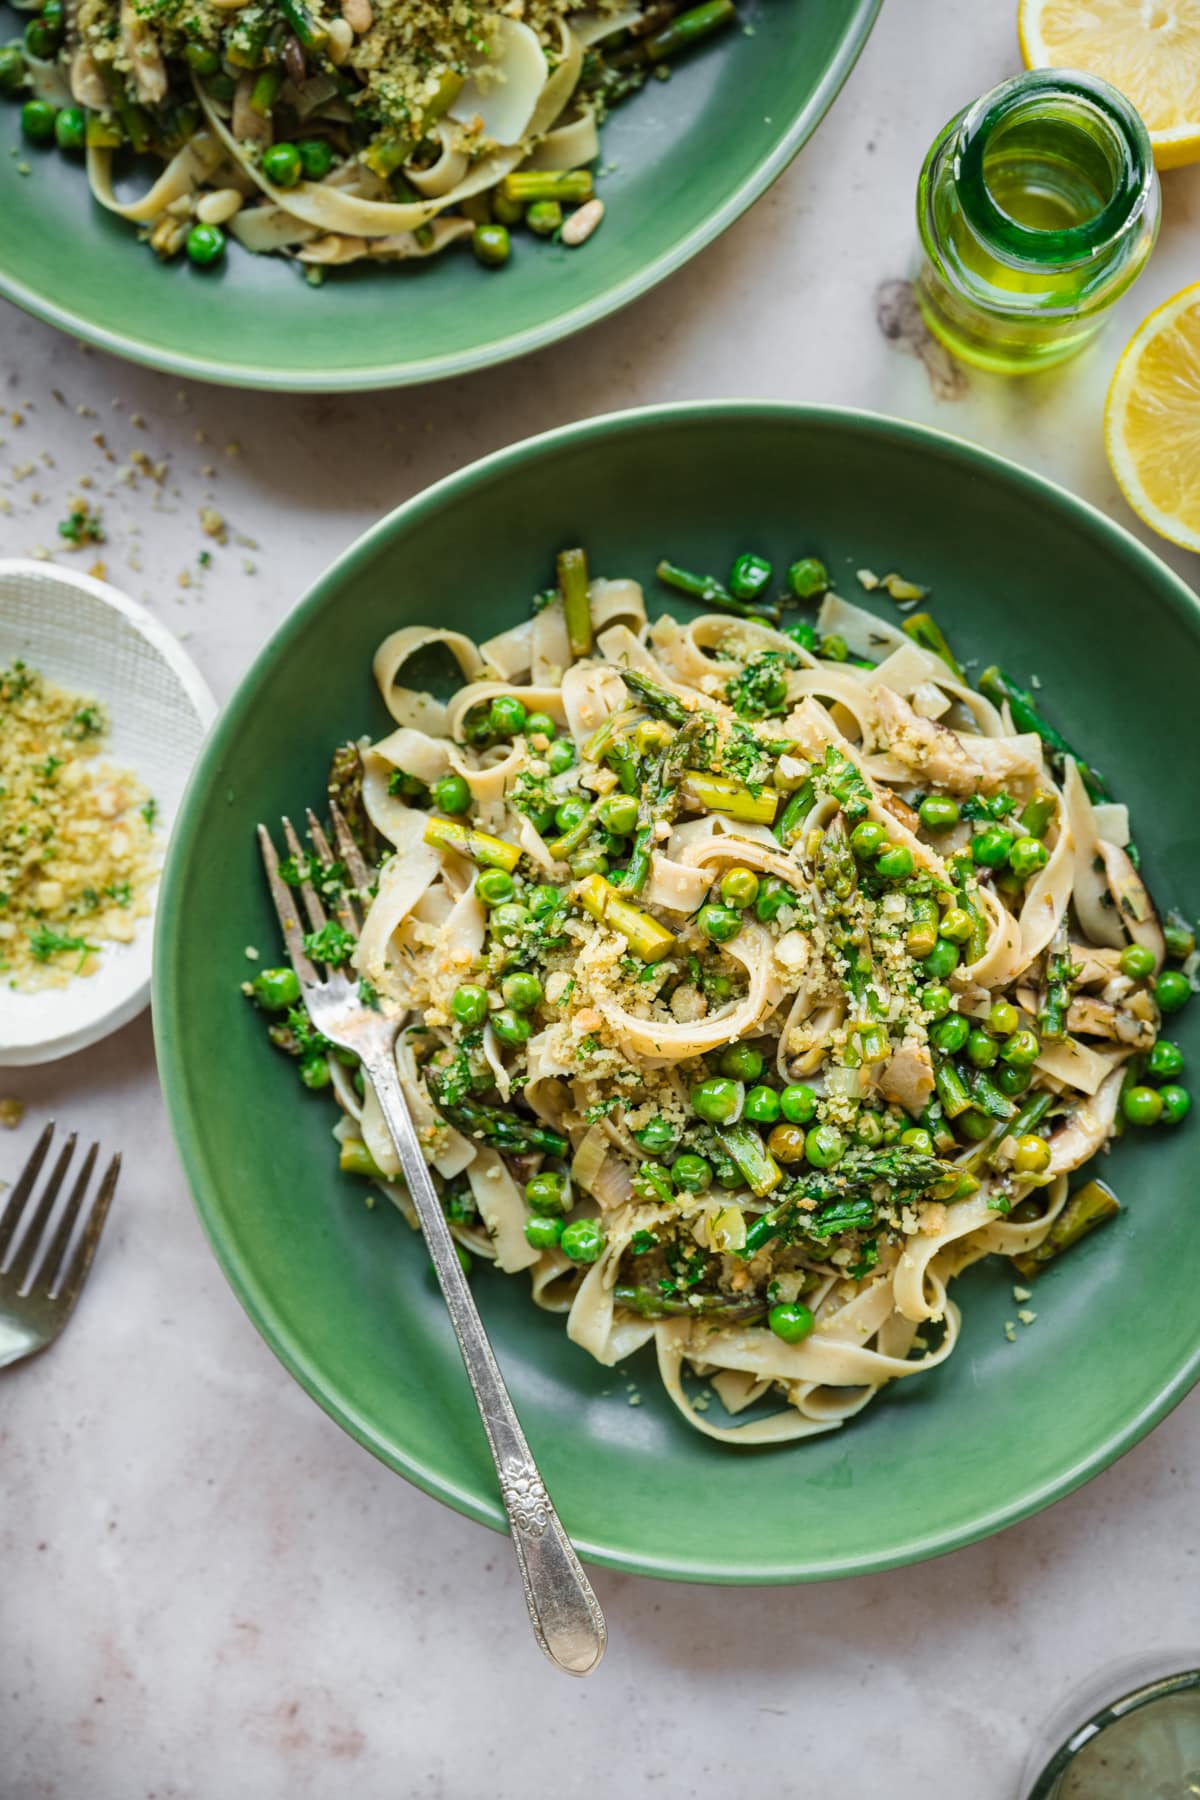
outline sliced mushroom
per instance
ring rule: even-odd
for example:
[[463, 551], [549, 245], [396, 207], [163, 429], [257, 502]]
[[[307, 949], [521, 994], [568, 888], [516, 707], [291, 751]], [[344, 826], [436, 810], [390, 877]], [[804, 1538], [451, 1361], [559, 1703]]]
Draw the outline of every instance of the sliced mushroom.
[[1099, 948], [1073, 941], [1070, 946], [1071, 961], [1079, 972], [1074, 982], [1077, 988], [1104, 985], [1106, 998], [1113, 998], [1108, 989], [1114, 978], [1127, 979], [1118, 975], [1119, 950], [1115, 948]]
[[880, 794], [880, 803], [892, 816], [914, 833], [920, 828], [919, 813], [890, 788], [882, 788]]
[[1132, 940], [1152, 953], [1155, 959], [1155, 974], [1161, 967], [1165, 957], [1165, 941], [1158, 914], [1148, 890], [1125, 849], [1098, 839], [1098, 851], [1104, 867], [1106, 883], [1119, 917]]
[[1107, 1038], [1137, 1048], [1148, 1048], [1156, 1036], [1153, 1019], [1140, 1017], [1132, 1011], [1091, 995], [1075, 997], [1070, 1007], [1067, 1021], [1070, 1032]]
[[882, 1066], [876, 1078], [876, 1084], [882, 1096], [889, 1101], [899, 1104], [914, 1115], [922, 1110], [933, 1093], [935, 1084], [930, 1053], [927, 1047], [901, 1046]]
[[73, 97], [78, 104], [93, 110], [102, 110], [109, 105], [109, 95], [91, 48], [81, 44], [76, 49], [71, 60], [69, 72], [69, 83]]
[[1103, 1082], [1095, 1095], [1076, 1106], [1063, 1123], [1049, 1138], [1051, 1157], [1048, 1173], [1054, 1175], [1068, 1172], [1079, 1167], [1102, 1148], [1111, 1134], [1115, 1120], [1124, 1072], [1118, 1067]]
[[156, 106], [164, 100], [168, 86], [167, 73], [159, 45], [151, 28], [129, 0], [123, 0], [120, 9], [120, 34], [122, 51], [128, 62], [138, 100], [146, 106]]
[[1020, 779], [1036, 780], [1041, 771], [1040, 747], [1037, 738], [961, 736], [943, 724], [918, 715], [904, 698], [880, 683], [871, 690], [882, 745], [903, 765], [921, 777], [956, 793], [972, 793]]

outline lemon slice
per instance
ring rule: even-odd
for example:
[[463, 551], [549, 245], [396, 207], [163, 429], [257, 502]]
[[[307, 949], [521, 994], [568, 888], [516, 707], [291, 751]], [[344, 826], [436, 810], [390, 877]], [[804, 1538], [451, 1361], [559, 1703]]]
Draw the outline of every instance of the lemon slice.
[[1075, 67], [1108, 80], [1136, 106], [1148, 129], [1157, 168], [1168, 168], [1200, 160], [1200, 0], [1019, 0], [1018, 29], [1021, 51], [1027, 67]]
[[1140, 518], [1159, 534], [1190, 550], [1200, 551], [1200, 286], [1199, 282], [1179, 292], [1145, 320], [1122, 353], [1110, 385], [1105, 408], [1105, 442], [1109, 463], [1126, 498]]

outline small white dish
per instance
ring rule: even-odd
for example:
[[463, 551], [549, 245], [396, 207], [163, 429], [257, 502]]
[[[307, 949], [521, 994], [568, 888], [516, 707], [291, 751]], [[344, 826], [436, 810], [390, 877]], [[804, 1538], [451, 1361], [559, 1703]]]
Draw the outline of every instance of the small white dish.
[[[0, 668], [19, 658], [61, 687], [102, 703], [109, 713], [110, 733], [101, 755], [115, 766], [132, 769], [156, 800], [159, 842], [164, 853], [190, 770], [218, 707], [204, 680], [177, 640], [144, 608], [108, 584], [56, 564], [22, 559], [0, 559]], [[51, 1061], [89, 1046], [135, 1017], [150, 1000], [154, 895], [150, 915], [140, 920], [130, 944], [105, 943], [97, 972], [62, 987], [22, 994], [0, 984], [0, 1066], [26, 1066]]]

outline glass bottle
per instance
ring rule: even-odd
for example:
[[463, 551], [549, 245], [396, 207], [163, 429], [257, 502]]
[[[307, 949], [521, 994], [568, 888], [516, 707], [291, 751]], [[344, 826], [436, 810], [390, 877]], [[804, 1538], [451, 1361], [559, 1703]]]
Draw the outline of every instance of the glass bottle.
[[990, 370], [1013, 374], [1044, 367], [1077, 353], [1099, 328], [1106, 310], [1137, 278], [1153, 247], [1159, 225], [1159, 188], [1146, 127], [1130, 102], [1106, 81], [1074, 70], [1029, 71], [992, 90], [951, 120], [929, 150], [918, 185], [918, 224], [924, 256], [915, 291], [928, 328], [957, 356]]

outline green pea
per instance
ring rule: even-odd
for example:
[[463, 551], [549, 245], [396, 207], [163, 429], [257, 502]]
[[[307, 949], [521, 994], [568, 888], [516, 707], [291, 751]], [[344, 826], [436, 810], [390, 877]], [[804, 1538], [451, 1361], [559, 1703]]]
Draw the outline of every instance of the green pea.
[[262, 970], [254, 979], [251, 985], [255, 1000], [265, 1011], [281, 1011], [297, 1004], [300, 998], [300, 983], [293, 969], [288, 966]]
[[830, 1168], [840, 1161], [845, 1152], [846, 1142], [840, 1130], [830, 1124], [821, 1124], [812, 1128], [807, 1134], [806, 1147], [806, 1156], [812, 1166], [823, 1169]]
[[61, 30], [52, 23], [47, 23], [42, 16], [30, 21], [25, 27], [24, 38], [25, 49], [29, 56], [38, 60], [48, 60], [53, 58], [61, 40]]
[[992, 1004], [988, 1016], [988, 1029], [999, 1037], [1007, 1037], [1017, 1030], [1019, 1025], [1019, 1014], [1015, 1006], [1005, 1000], [998, 1000]]
[[997, 1041], [987, 1030], [978, 1027], [970, 1031], [966, 1046], [967, 1057], [974, 1067], [982, 1069], [991, 1067], [998, 1059], [1000, 1046]]
[[674, 1187], [670, 1169], [660, 1161], [652, 1160], [642, 1163], [632, 1177], [632, 1188], [636, 1197], [644, 1202], [652, 1204], [670, 1204], [674, 1198]]
[[21, 90], [24, 83], [25, 71], [25, 60], [19, 45], [11, 43], [0, 47], [0, 94], [13, 99]]
[[806, 1148], [806, 1135], [803, 1127], [787, 1122], [780, 1122], [773, 1127], [767, 1137], [767, 1151], [779, 1162], [786, 1165], [804, 1160]]
[[882, 875], [891, 879], [902, 879], [912, 874], [914, 867], [914, 860], [911, 850], [906, 846], [891, 846], [880, 853], [876, 860], [876, 869]]
[[992, 824], [979, 832], [971, 839], [970, 850], [973, 861], [978, 865], [991, 868], [998, 867], [1006, 861], [1015, 841], [1013, 832], [1001, 824]]
[[719, 1073], [734, 1080], [750, 1083], [756, 1082], [761, 1075], [764, 1065], [764, 1058], [762, 1053], [748, 1044], [739, 1042], [727, 1046], [721, 1053], [718, 1063]]
[[1017, 839], [1008, 853], [1008, 862], [1013, 874], [1023, 881], [1029, 878], [1045, 866], [1049, 859], [1049, 850], [1040, 840], [1032, 836], [1022, 836]]
[[1185, 1061], [1183, 1053], [1177, 1044], [1160, 1038], [1150, 1050], [1146, 1063], [1146, 1073], [1153, 1079], [1161, 1081], [1173, 1078], [1182, 1072]]
[[852, 1136], [855, 1143], [868, 1148], [877, 1148], [883, 1142], [883, 1125], [878, 1112], [864, 1110], [859, 1113], [853, 1127]]
[[1161, 1011], [1167, 1013], [1178, 1011], [1190, 1000], [1192, 992], [1188, 978], [1179, 971], [1165, 970], [1157, 978], [1154, 988], [1155, 999]]
[[900, 1144], [926, 1155], [932, 1155], [934, 1148], [931, 1133], [922, 1127], [910, 1127], [901, 1132], [899, 1140]]
[[1121, 1105], [1124, 1116], [1130, 1123], [1139, 1126], [1148, 1126], [1158, 1123], [1165, 1108], [1161, 1090], [1145, 1085], [1136, 1085], [1127, 1089], [1122, 1097]]
[[846, 662], [849, 657], [848, 646], [844, 637], [838, 633], [822, 637], [818, 654], [824, 659], [839, 662]]
[[23, 103], [20, 116], [22, 133], [32, 144], [46, 144], [52, 141], [54, 134], [56, 108], [41, 99], [32, 99]]
[[1168, 1125], [1180, 1123], [1186, 1116], [1190, 1109], [1191, 1103], [1190, 1093], [1182, 1086], [1175, 1084], [1169, 1084], [1158, 1090], [1162, 1103], [1161, 1123]]
[[934, 1019], [942, 1018], [950, 1011], [953, 998], [951, 991], [944, 983], [934, 982], [924, 988], [922, 996], [922, 1004], [925, 1011]]
[[530, 230], [539, 237], [548, 238], [553, 236], [561, 227], [563, 220], [562, 205], [556, 199], [536, 201], [530, 204], [525, 214], [525, 222]]
[[55, 140], [61, 150], [72, 151], [83, 149], [85, 145], [86, 120], [83, 110], [75, 106], [67, 106], [60, 111], [55, 121]]
[[1028, 1029], [1019, 1029], [1006, 1039], [1000, 1050], [1000, 1055], [1004, 1061], [1018, 1068], [1031, 1066], [1040, 1054], [1040, 1043], [1035, 1033]]
[[681, 1191], [696, 1194], [706, 1191], [713, 1181], [713, 1168], [706, 1159], [694, 1153], [686, 1152], [677, 1157], [671, 1166], [670, 1173], [675, 1186]]
[[536, 1249], [541, 1250], [557, 1248], [565, 1231], [565, 1223], [561, 1218], [534, 1216], [526, 1221], [524, 1229], [527, 1242]]
[[926, 975], [937, 980], [942, 980], [958, 966], [960, 955], [958, 947], [953, 943], [943, 938], [939, 938], [938, 942], [928, 956], [922, 959], [920, 966]]
[[701, 906], [696, 922], [699, 930], [713, 942], [722, 943], [729, 941], [741, 930], [742, 920], [739, 912], [734, 909], [711, 903]]
[[611, 863], [608, 856], [600, 847], [579, 852], [569, 859], [569, 867], [573, 876], [578, 880], [590, 874], [607, 874]]
[[1015, 1142], [1014, 1167], [1018, 1174], [1043, 1174], [1049, 1166], [1052, 1156], [1051, 1148], [1044, 1138], [1034, 1133], [1020, 1135]]
[[921, 801], [918, 811], [920, 822], [924, 829], [933, 834], [942, 834], [952, 829], [959, 823], [961, 814], [958, 802], [951, 798], [931, 795]]
[[873, 858], [886, 848], [888, 842], [886, 830], [881, 824], [871, 820], [864, 820], [855, 826], [850, 835], [851, 848], [856, 856], [864, 860]]
[[483, 987], [473, 984], [465, 984], [456, 989], [451, 999], [450, 1008], [452, 1017], [459, 1023], [467, 1027], [476, 1027], [486, 1020], [488, 1013], [488, 995]]
[[670, 1152], [677, 1142], [679, 1134], [677, 1128], [661, 1115], [657, 1115], [632, 1134], [642, 1148], [654, 1155]]
[[500, 188], [495, 188], [491, 195], [491, 209], [493, 218], [498, 222], [509, 227], [522, 223], [525, 215], [524, 203], [508, 198]]
[[224, 254], [226, 243], [225, 233], [217, 225], [198, 223], [190, 228], [185, 243], [187, 257], [196, 267], [209, 267], [218, 262]]
[[790, 592], [798, 599], [810, 599], [827, 591], [829, 586], [829, 578], [825, 565], [816, 557], [804, 557], [792, 563], [787, 571], [787, 581]]
[[781, 1100], [777, 1091], [765, 1085], [756, 1085], [747, 1092], [744, 1107], [744, 1117], [754, 1123], [773, 1124], [781, 1118]]
[[302, 173], [306, 180], [321, 181], [329, 174], [334, 162], [334, 150], [325, 138], [310, 138], [299, 141], [296, 146], [300, 158]]
[[1015, 1098], [1026, 1092], [1031, 1084], [1033, 1073], [1031, 1068], [1006, 1064], [998, 1068], [993, 1079], [995, 1084], [1006, 1097]]
[[532, 1026], [528, 1017], [506, 1006], [492, 1016], [491, 1025], [497, 1039], [503, 1044], [510, 1047], [518, 1047], [527, 1042], [532, 1033]]
[[501, 983], [501, 993], [507, 1007], [518, 1013], [532, 1012], [540, 1003], [543, 997], [543, 986], [537, 975], [528, 971], [517, 971], [505, 976]]
[[1164, 927], [1164, 938], [1167, 955], [1175, 960], [1183, 961], [1194, 952], [1196, 945], [1195, 933], [1186, 925], [1169, 924]]
[[817, 1103], [817, 1095], [812, 1087], [804, 1083], [793, 1083], [785, 1086], [780, 1096], [780, 1104], [782, 1115], [790, 1123], [807, 1124], [815, 1115]]
[[776, 919], [782, 908], [795, 905], [795, 894], [789, 885], [778, 876], [768, 876], [762, 882], [754, 904], [755, 917], [761, 922], [768, 923]]
[[564, 773], [574, 765], [576, 758], [576, 749], [573, 741], [569, 738], [557, 739], [551, 744], [547, 753], [547, 761], [551, 775], [559, 775]]
[[300, 1062], [298, 1071], [302, 1083], [310, 1090], [317, 1091], [327, 1087], [332, 1080], [327, 1058], [324, 1054], [314, 1052], [304, 1057]]
[[291, 188], [299, 183], [302, 173], [302, 163], [301, 154], [296, 144], [289, 142], [278, 142], [263, 151], [261, 161], [262, 172], [268, 181], [280, 188]]
[[482, 903], [490, 908], [511, 900], [515, 892], [515, 885], [511, 876], [507, 871], [500, 869], [486, 869], [477, 876], [475, 886], [475, 893]]
[[753, 600], [759, 597], [769, 585], [773, 571], [771, 563], [755, 553], [747, 552], [738, 556], [732, 566], [729, 581], [730, 592], [737, 598], [743, 600]]
[[213, 76], [221, 70], [222, 60], [217, 51], [209, 46], [196, 43], [187, 43], [184, 48], [183, 55], [189, 67], [201, 76]]
[[571, 1222], [565, 1229], [560, 1240], [560, 1248], [573, 1261], [584, 1264], [591, 1264], [597, 1262], [605, 1247], [607, 1235], [595, 1219], [583, 1218]]
[[583, 822], [589, 811], [589, 802], [578, 796], [570, 796], [558, 805], [555, 815], [555, 821], [559, 831], [565, 834], [573, 831]]
[[930, 1029], [929, 1038], [936, 1048], [950, 1054], [955, 1054], [965, 1047], [971, 1034], [971, 1028], [968, 1020], [959, 1013], [949, 1013]]
[[554, 884], [538, 884], [526, 891], [525, 901], [534, 919], [541, 919], [554, 911], [562, 904], [563, 898], [562, 890]]
[[432, 792], [435, 805], [441, 811], [452, 816], [460, 815], [468, 811], [472, 797], [469, 785], [465, 778], [457, 774], [451, 774], [440, 779], [434, 784]]
[[476, 226], [472, 234], [472, 248], [477, 259], [482, 266], [490, 268], [503, 266], [509, 260], [511, 245], [509, 230], [501, 223], [484, 223]]
[[530, 1177], [525, 1184], [525, 1201], [531, 1211], [541, 1216], [560, 1215], [565, 1211], [567, 1189], [566, 1178], [561, 1172], [542, 1170]]
[[956, 944], [961, 944], [967, 941], [973, 929], [973, 919], [964, 907], [951, 906], [942, 916], [937, 928], [939, 937]]
[[601, 802], [598, 811], [599, 817], [607, 830], [620, 836], [628, 835], [636, 828], [639, 808], [637, 797], [615, 792]]
[[539, 711], [534, 711], [527, 714], [525, 721], [525, 734], [530, 737], [537, 736], [543, 736], [550, 740], [555, 739], [556, 729], [556, 724], [549, 714]]
[[801, 1302], [781, 1302], [770, 1308], [767, 1316], [769, 1326], [773, 1333], [788, 1344], [801, 1342], [812, 1332], [815, 1323], [814, 1316], [809, 1308]]
[[977, 1108], [971, 1108], [959, 1115], [954, 1122], [955, 1129], [970, 1141], [981, 1142], [990, 1136], [994, 1122], [988, 1114]]
[[517, 936], [533, 919], [527, 907], [519, 903], [508, 901], [500, 904], [493, 909], [489, 922], [491, 931], [502, 938]]
[[693, 1111], [697, 1117], [714, 1124], [734, 1123], [741, 1115], [744, 1101], [744, 1089], [741, 1083], [730, 1079], [710, 1078], [691, 1088], [690, 1100]]
[[549, 803], [544, 806], [534, 806], [528, 815], [535, 829], [545, 838], [552, 834], [555, 828], [555, 807]]
[[513, 695], [499, 695], [490, 700], [488, 714], [490, 727], [496, 737], [510, 739], [524, 732], [527, 724], [527, 712], [522, 702]]
[[802, 621], [788, 628], [786, 635], [807, 651], [815, 652], [817, 636], [815, 627], [810, 622]]
[[1137, 943], [1129, 943], [1121, 952], [1119, 958], [1119, 968], [1122, 974], [1134, 980], [1141, 980], [1153, 973], [1155, 966], [1155, 959], [1152, 951]]
[[732, 907], [745, 908], [753, 904], [757, 898], [760, 885], [758, 877], [750, 870], [741, 866], [728, 869], [722, 877], [719, 886], [721, 897], [725, 904]]

